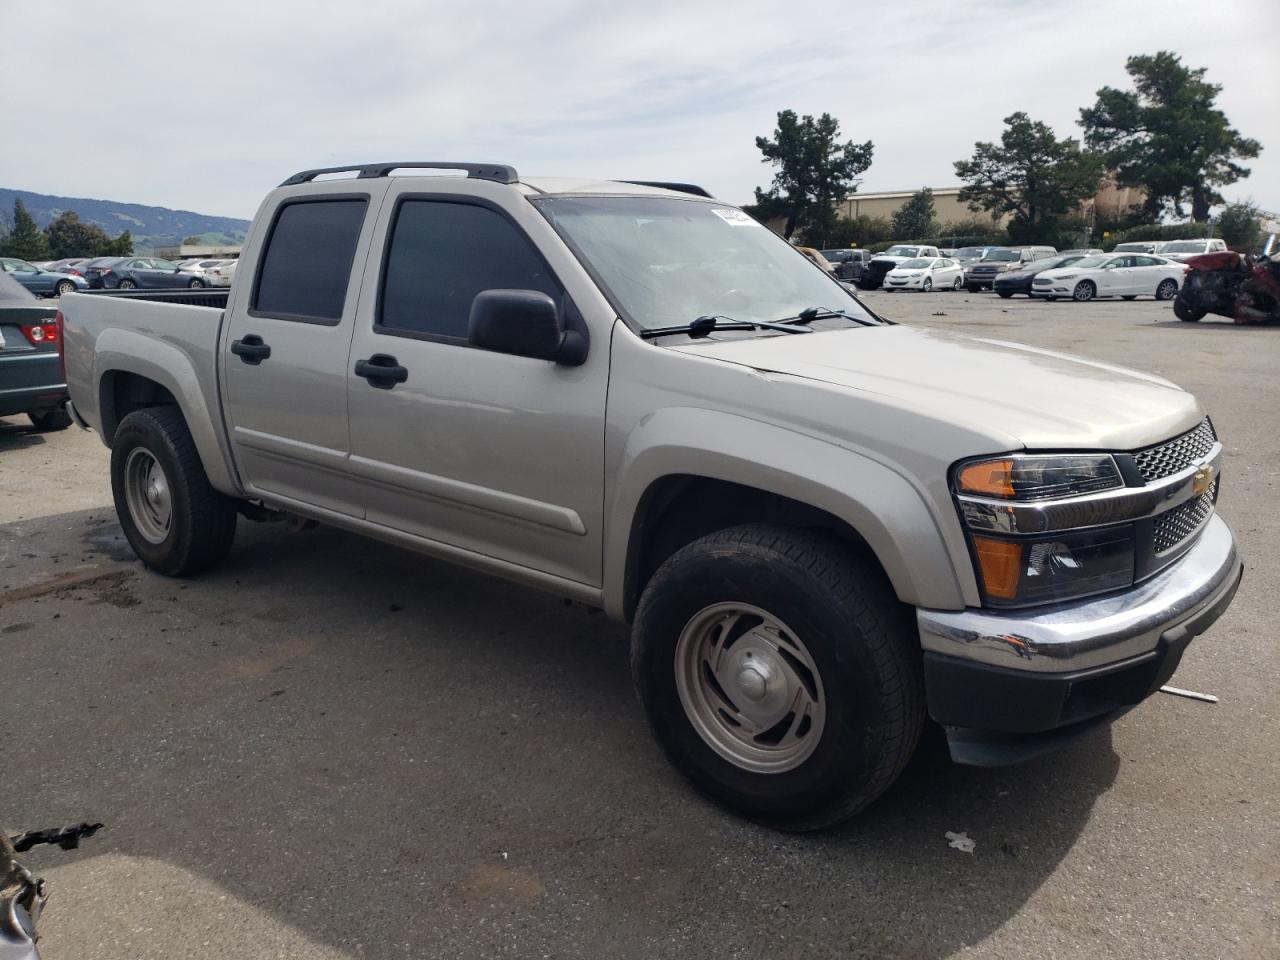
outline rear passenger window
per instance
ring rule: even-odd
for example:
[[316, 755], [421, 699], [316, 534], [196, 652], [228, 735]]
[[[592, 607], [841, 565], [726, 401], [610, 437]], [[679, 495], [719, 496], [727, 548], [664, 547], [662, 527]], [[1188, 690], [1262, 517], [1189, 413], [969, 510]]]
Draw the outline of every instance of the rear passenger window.
[[356, 249], [367, 206], [365, 197], [327, 200], [304, 200], [283, 204], [277, 214], [261, 258], [252, 306], [254, 312], [286, 319], [335, 325], [341, 319]]
[[462, 203], [413, 199], [402, 202], [395, 219], [384, 269], [378, 326], [382, 332], [403, 333], [466, 342], [471, 304], [477, 294], [488, 289], [528, 289], [541, 291], [558, 300], [561, 292], [545, 263], [526, 237], [502, 215], [487, 207]]

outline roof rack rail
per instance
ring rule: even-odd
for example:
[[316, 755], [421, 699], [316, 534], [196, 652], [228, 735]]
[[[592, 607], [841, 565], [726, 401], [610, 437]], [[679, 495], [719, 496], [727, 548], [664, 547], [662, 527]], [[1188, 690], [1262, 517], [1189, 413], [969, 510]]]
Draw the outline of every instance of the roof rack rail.
[[670, 190], [714, 199], [711, 194], [704, 188], [694, 184], [678, 182], [635, 180], [623, 180], [618, 182], [634, 185], [645, 186]]
[[406, 162], [389, 162], [311, 169], [294, 174], [281, 183], [281, 187], [311, 182], [318, 176], [336, 173], [357, 172], [357, 179], [386, 177], [394, 170], [406, 168], [427, 169], [466, 170], [468, 178], [483, 179], [506, 184], [519, 183], [518, 173], [511, 165], [490, 163], [427, 161]]

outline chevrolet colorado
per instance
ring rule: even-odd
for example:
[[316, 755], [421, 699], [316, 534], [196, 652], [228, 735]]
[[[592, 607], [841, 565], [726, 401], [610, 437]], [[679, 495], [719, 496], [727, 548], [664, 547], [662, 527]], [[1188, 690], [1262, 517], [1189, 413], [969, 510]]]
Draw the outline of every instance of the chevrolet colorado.
[[307, 517], [564, 595], [633, 624], [633, 677], [653, 730], [672, 762], [709, 796], [752, 818], [788, 829], [817, 829], [860, 811], [890, 786], [913, 753], [927, 716], [944, 726], [956, 761], [992, 765], [1036, 753], [1122, 714], [1166, 682], [1184, 651], [1230, 604], [1243, 570], [1233, 535], [1215, 511], [1223, 446], [1196, 398], [1161, 378], [1024, 346], [895, 324], [871, 312], [851, 292], [746, 214], [690, 185], [522, 178], [508, 165], [420, 162], [300, 172], [268, 195], [256, 215], [230, 291], [190, 293], [72, 294], [62, 299], [62, 343], [73, 416], [111, 447], [111, 479], [121, 526], [141, 561], [162, 575], [191, 576], [228, 557], [239, 515]]

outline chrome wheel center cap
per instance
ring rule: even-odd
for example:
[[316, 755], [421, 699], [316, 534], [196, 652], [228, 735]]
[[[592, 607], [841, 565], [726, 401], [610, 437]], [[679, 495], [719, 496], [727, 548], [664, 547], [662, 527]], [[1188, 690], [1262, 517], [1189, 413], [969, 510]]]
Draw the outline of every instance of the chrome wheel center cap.
[[769, 675], [758, 666], [753, 664], [743, 668], [737, 675], [737, 684], [742, 694], [748, 699], [754, 702], [759, 702], [764, 699], [768, 691]]

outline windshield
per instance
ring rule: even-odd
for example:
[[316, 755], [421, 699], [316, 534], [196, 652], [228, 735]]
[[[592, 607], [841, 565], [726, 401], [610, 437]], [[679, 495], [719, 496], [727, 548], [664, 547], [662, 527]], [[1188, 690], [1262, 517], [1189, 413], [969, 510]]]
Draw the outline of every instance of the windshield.
[[1160, 253], [1189, 253], [1200, 252], [1204, 250], [1205, 246], [1204, 242], [1200, 241], [1174, 241], [1163, 245], [1160, 249]]
[[984, 247], [967, 247], [959, 249], [955, 252], [954, 257], [958, 259], [981, 259], [986, 252], [988, 248]]
[[1074, 267], [1085, 268], [1093, 268], [1098, 267], [1112, 259], [1109, 255], [1094, 255], [1076, 259], [1070, 265]]
[[882, 252], [881, 256], [910, 257], [915, 257], [920, 253], [920, 248], [916, 246], [893, 246]]
[[997, 262], [1009, 262], [1019, 260], [1020, 256], [1019, 252], [1014, 250], [991, 250], [983, 259], [984, 261]]
[[898, 269], [918, 269], [930, 267], [933, 261], [927, 258], [918, 258], [905, 261], [898, 265]]
[[635, 196], [627, 197], [545, 197], [533, 201], [599, 281], [620, 313], [640, 328], [652, 329], [687, 324], [703, 315], [718, 315], [744, 321], [777, 321], [813, 307], [843, 310], [865, 322], [876, 322], [841, 284], [817, 267], [783, 239], [736, 208], [700, 201], [663, 197]]

